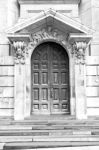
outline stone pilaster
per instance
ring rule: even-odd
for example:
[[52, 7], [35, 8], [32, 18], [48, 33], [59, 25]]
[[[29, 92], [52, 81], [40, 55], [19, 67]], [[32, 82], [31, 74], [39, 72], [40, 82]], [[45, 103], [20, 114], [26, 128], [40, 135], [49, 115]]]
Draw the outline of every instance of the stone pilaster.
[[8, 0], [7, 5], [7, 23], [8, 27], [10, 27], [14, 25], [17, 21], [19, 16], [19, 10], [18, 1], [16, 0], [9, 0], [11, 1]]
[[15, 80], [14, 84], [15, 82], [14, 95], [15, 100], [14, 107], [14, 119], [17, 120], [23, 120], [24, 118], [24, 103], [26, 96], [26, 86], [25, 71], [25, 49], [24, 42], [13, 42], [14, 49], [15, 55]]
[[75, 44], [73, 46], [73, 53], [75, 61], [75, 90], [76, 106], [76, 118], [79, 119], [85, 119], [87, 118], [86, 103], [86, 80], [85, 75], [86, 77], [85, 66], [85, 51], [87, 46], [86, 42], [75, 42]]

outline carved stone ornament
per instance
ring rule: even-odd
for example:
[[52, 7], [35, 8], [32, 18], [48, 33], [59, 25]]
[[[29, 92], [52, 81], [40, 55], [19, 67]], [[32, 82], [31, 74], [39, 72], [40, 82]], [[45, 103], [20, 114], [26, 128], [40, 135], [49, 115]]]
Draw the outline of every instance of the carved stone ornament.
[[23, 64], [25, 63], [25, 55], [26, 51], [25, 47], [25, 43], [21, 41], [20, 42], [18, 41], [16, 42], [13, 43], [13, 44], [15, 52], [15, 63], [18, 64], [20, 63]]
[[86, 42], [75, 42], [73, 45], [72, 54], [74, 55], [75, 59], [75, 63], [78, 64], [85, 64], [85, 51], [87, 47], [87, 46]]
[[68, 39], [68, 34], [65, 35], [56, 29], [53, 29], [50, 25], [48, 28], [44, 28], [40, 31], [34, 34], [31, 34], [30, 39], [30, 43], [28, 45], [28, 49], [34, 49], [38, 44], [44, 40], [55, 40], [64, 45], [65, 46], [70, 48], [70, 46], [67, 41]]

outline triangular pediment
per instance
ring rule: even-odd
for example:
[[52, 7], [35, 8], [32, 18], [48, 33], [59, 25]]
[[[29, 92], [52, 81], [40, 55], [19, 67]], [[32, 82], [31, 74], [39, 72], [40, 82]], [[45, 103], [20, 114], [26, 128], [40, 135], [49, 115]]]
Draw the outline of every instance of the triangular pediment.
[[30, 18], [20, 22], [11, 28], [7, 31], [8, 34], [23, 33], [35, 32], [39, 30], [44, 27], [48, 26], [52, 26], [61, 30], [65, 33], [75, 33], [92, 34], [93, 32], [93, 30], [87, 27], [79, 22], [76, 22], [78, 21], [72, 19], [72, 18], [66, 16], [54, 10], [51, 9], [47, 11], [43, 11], [38, 14], [34, 17]]

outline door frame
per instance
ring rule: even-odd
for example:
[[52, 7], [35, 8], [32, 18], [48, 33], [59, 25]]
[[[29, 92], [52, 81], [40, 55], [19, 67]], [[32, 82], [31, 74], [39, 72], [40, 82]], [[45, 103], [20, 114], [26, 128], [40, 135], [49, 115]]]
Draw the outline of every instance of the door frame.
[[[74, 67], [75, 69], [74, 65], [75, 67], [74, 58], [73, 59], [71, 51], [72, 49], [72, 48], [68, 42], [69, 46], [65, 46], [60, 42], [54, 39], [46, 39], [48, 40], [43, 40], [40, 42], [34, 47], [29, 55], [30, 56], [26, 58], [26, 78], [27, 80], [28, 78], [26, 87], [28, 90], [28, 91], [26, 90], [26, 95], [27, 95], [25, 100], [24, 107], [24, 113], [25, 117], [29, 116], [27, 117], [31, 116], [31, 58], [32, 54], [37, 46], [45, 42], [55, 42], [56, 44], [60, 44], [66, 51], [68, 55], [69, 59], [69, 85], [70, 91], [69, 89], [70, 93], [70, 115], [74, 116], [76, 115], [75, 108], [76, 103], [75, 100], [75, 84], [74, 77], [75, 79], [74, 74], [75, 70]], [[29, 94], [28, 92], [29, 90]]]
[[[50, 46], [50, 43], [56, 44], [57, 46], [61, 46], [58, 48], [62, 49], [63, 49], [63, 50], [67, 55], [66, 60], [68, 56], [68, 66], [67, 66], [69, 70], [68, 71], [68, 80], [69, 78], [68, 85], [68, 90], [69, 94], [68, 99], [69, 108], [68, 109], [68, 113], [67, 113], [69, 116], [70, 112], [70, 75], [69, 71], [70, 73], [69, 61], [69, 57], [67, 52], [64, 48], [64, 47], [59, 44], [55, 42], [50, 41], [44, 42], [40, 44], [36, 47], [33, 52], [31, 56], [31, 76], [32, 78], [33, 77], [32, 74], [33, 72], [32, 67], [33, 63], [32, 63], [34, 55], [33, 57], [34, 53], [35, 50], [35, 54], [37, 50], [38, 52], [38, 47], [40, 50], [40, 45], [42, 46], [43, 43], [43, 47], [45, 43], [45, 47], [46, 46], [49, 44]], [[32, 110], [33, 104], [32, 100], [34, 99], [32, 99], [33, 95], [32, 90], [31, 92], [31, 115], [39, 115], [40, 113], [40, 112], [36, 112], [38, 113], [34, 112], [34, 114]], [[48, 115], [55, 114], [65, 114], [65, 112], [61, 113], [60, 111], [60, 113], [58, 112], [54, 113], [56, 112], [51, 113], [50, 111], [49, 113], [47, 112], [45, 110], [45, 114], [43, 114], [43, 113], [42, 111], [41, 114], [45, 115], [46, 115], [50, 114]], [[32, 89], [33, 85], [32, 87], [33, 81], [33, 79], [31, 78], [31, 89]], [[51, 103], [49, 107], [53, 107], [51, 105]], [[49, 101], [50, 101], [50, 97], [48, 96], [49, 97]], [[49, 85], [47, 86], [49, 87]], [[48, 89], [49, 92], [49, 88]], [[49, 93], [48, 95], [50, 95]], [[47, 45], [46, 44], [47, 42]]]
[[[75, 93], [76, 95], [75, 84], [75, 57], [74, 59], [72, 51], [73, 49], [73, 45], [67, 41], [66, 42], [66, 38], [63, 33], [58, 33], [58, 36], [55, 37], [53, 34], [46, 33], [46, 37], [43, 38], [43, 37], [38, 40], [35, 39], [35, 41], [27, 41], [26, 48], [25, 46], [25, 51], [27, 52], [25, 56], [25, 63], [17, 64], [16, 62], [15, 67], [15, 94], [14, 115], [14, 119], [17, 120], [23, 120], [28, 117], [28, 119], [31, 115], [31, 58], [32, 54], [36, 47], [42, 43], [47, 42], [54, 42], [60, 44], [66, 51], [69, 57], [69, 74], [70, 92], [70, 116], [75, 116], [76, 118], [76, 111], [77, 113], [76, 104], [76, 98]], [[24, 76], [24, 80], [22, 77], [22, 80], [21, 89], [18, 88], [17, 83], [18, 80], [20, 80], [20, 72], [16, 70], [20, 70], [20, 65], [22, 68], [22, 73]], [[17, 96], [17, 90], [19, 93], [19, 89], [20, 90], [20, 95]], [[21, 98], [19, 97], [18, 96], [21, 96]], [[19, 104], [18, 102], [19, 100]]]

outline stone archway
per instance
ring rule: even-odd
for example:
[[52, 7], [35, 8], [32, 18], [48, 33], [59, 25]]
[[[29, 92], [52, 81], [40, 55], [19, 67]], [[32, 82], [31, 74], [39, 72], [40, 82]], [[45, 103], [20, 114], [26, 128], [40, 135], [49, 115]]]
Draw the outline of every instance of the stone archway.
[[[70, 115], [76, 116], [76, 118], [86, 118], [86, 102], [85, 87], [85, 83], [84, 72], [79, 70], [79, 65], [80, 63], [80, 68], [84, 70], [85, 68], [85, 57], [86, 42], [85, 42], [82, 40], [86, 38], [80, 39], [83, 41], [81, 42], [75, 42], [73, 43], [77, 37], [72, 37], [71, 41], [72, 43], [71, 45], [69, 40], [68, 39], [67, 36], [63, 35], [65, 34], [63, 33], [58, 30], [55, 30], [50, 28], [45, 30], [42, 30], [34, 34], [31, 34], [30, 36], [30, 40], [26, 42], [27, 36], [24, 40], [24, 42], [20, 41], [14, 42], [15, 56], [15, 103], [14, 118], [17, 120], [21, 120], [25, 118], [26, 117], [30, 117], [31, 113], [31, 66], [31, 57], [36, 47], [42, 43], [50, 41], [55, 42], [59, 44], [64, 47], [64, 48], [68, 54], [69, 58], [69, 65], [70, 71], [69, 69], [70, 87]], [[18, 81], [21, 79], [21, 82]], [[20, 87], [19, 89], [19, 85], [20, 83]], [[83, 88], [83, 93], [82, 91]], [[25, 46], [24, 44], [25, 42]], [[81, 104], [82, 102], [82, 106]]]
[[69, 74], [69, 59], [68, 55], [66, 51], [61, 45], [54, 42], [45, 42], [36, 47], [32, 55], [31, 60], [31, 94], [32, 106], [31, 108], [32, 114], [69, 114], [70, 112], [70, 97]]
[[[65, 49], [66, 52], [69, 58], [69, 88], [70, 92], [69, 97], [69, 110], [70, 115], [75, 115], [75, 94], [75, 89], [74, 72], [75, 72], [74, 68], [74, 59], [72, 56], [72, 47], [66, 39], [67, 38], [62, 32], [58, 31], [55, 30], [55, 34], [53, 28], [52, 32], [47, 31], [47, 30], [39, 33], [39, 32], [33, 35], [31, 35], [30, 41], [24, 44], [24, 42], [14, 42], [14, 46], [16, 54], [15, 57], [15, 109], [14, 116], [16, 120], [24, 119], [26, 117], [30, 117], [31, 115], [31, 95], [32, 91], [31, 86], [31, 77], [32, 79], [31, 72], [31, 57], [36, 47], [42, 43], [47, 42], [54, 42], [64, 49]], [[20, 90], [19, 87], [18, 87], [20, 83], [17, 81], [19, 81], [19, 77], [21, 80]], [[67, 107], [65, 104], [63, 107]], [[38, 36], [39, 34], [39, 38], [37, 38]], [[20, 52], [21, 49], [21, 54]], [[20, 106], [20, 110], [19, 108]], [[18, 85], [17, 83], [18, 82]], [[18, 93], [20, 94], [17, 94]]]

